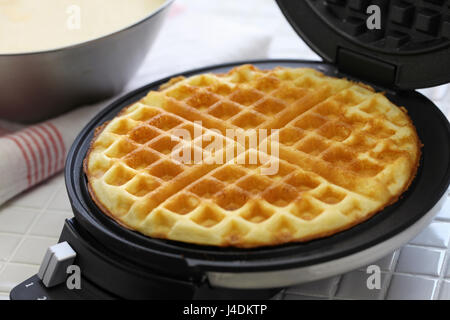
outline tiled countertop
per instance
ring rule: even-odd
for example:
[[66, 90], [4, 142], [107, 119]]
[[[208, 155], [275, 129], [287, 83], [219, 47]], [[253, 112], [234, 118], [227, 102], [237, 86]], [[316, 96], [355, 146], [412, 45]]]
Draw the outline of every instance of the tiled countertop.
[[73, 216], [65, 189], [63, 175], [60, 174], [43, 184], [14, 199], [0, 209], [0, 298], [8, 299], [9, 292], [13, 287], [33, 274], [37, 273], [39, 265], [47, 248], [57, 242], [65, 219]]
[[[286, 289], [277, 296], [281, 299], [450, 299], [450, 192], [448, 190], [443, 208], [428, 227], [407, 245], [374, 263], [380, 267], [382, 273], [381, 290], [368, 290], [366, 284], [368, 275], [364, 268], [338, 276]], [[0, 299], [8, 299], [9, 291], [17, 284], [37, 272], [39, 265], [47, 247], [57, 242], [64, 220], [72, 216], [71, 210], [65, 190], [63, 176], [60, 174], [45, 183], [12, 200], [0, 208]], [[198, 5], [198, 10], [207, 12], [218, 11], [226, 18], [242, 23], [250, 23], [257, 26], [265, 26], [268, 20], [277, 22], [269, 28], [273, 31], [273, 41], [269, 56], [276, 58], [285, 57], [290, 58], [319, 59], [316, 55], [303, 43], [291, 29], [272, 0], [248, 0], [244, 2], [235, 0], [217, 1], [197, 0], [188, 3]], [[450, 90], [447, 85], [422, 91], [431, 99], [449, 116], [450, 106]], [[239, 5], [239, 13], [232, 9]], [[178, 1], [182, 4], [187, 1]]]

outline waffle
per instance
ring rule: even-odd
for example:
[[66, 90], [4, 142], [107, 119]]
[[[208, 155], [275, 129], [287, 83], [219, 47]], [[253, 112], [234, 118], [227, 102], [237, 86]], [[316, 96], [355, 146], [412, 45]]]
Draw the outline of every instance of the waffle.
[[[416, 173], [420, 156], [420, 141], [405, 109], [394, 105], [382, 94], [365, 85], [327, 76], [313, 69], [278, 67], [272, 70], [260, 70], [251, 65], [241, 65], [224, 74], [200, 74], [188, 78], [178, 77], [161, 86], [159, 91], [152, 91], [139, 101], [121, 111], [114, 119], [97, 129], [84, 163], [90, 195], [101, 210], [124, 226], [148, 236], [198, 244], [247, 248], [305, 241], [330, 235], [360, 223], [394, 202], [408, 188]], [[257, 148], [254, 144], [227, 136], [227, 129], [254, 130], [259, 137]], [[201, 132], [202, 136], [190, 141], [179, 136], [177, 129], [184, 129], [193, 134]], [[192, 154], [190, 162], [177, 160], [174, 154]], [[210, 148], [210, 144], [220, 138], [223, 148]], [[266, 174], [270, 166], [277, 166], [276, 174]], [[268, 129], [268, 135], [264, 137], [259, 129]], [[202, 155], [202, 161], [195, 161], [195, 155]]]

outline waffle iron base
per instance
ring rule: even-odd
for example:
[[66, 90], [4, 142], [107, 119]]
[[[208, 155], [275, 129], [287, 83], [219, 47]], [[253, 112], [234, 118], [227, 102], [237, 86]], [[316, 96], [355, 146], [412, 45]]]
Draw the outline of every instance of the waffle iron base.
[[[450, 180], [450, 123], [431, 101], [415, 91], [396, 91], [369, 83], [378, 90], [386, 92], [386, 96], [394, 103], [405, 107], [414, 123], [424, 148], [418, 173], [411, 186], [398, 202], [386, 208], [370, 219], [352, 228], [329, 237], [304, 243], [254, 249], [217, 248], [150, 238], [124, 228], [102, 213], [93, 202], [87, 191], [86, 179], [82, 171], [82, 163], [96, 127], [111, 119], [124, 107], [142, 98], [149, 90], [156, 89], [170, 78], [166, 78], [136, 90], [112, 103], [96, 116], [80, 133], [69, 152], [65, 171], [66, 185], [75, 218], [67, 221], [61, 236], [61, 241], [68, 241], [77, 253], [76, 264], [80, 266], [83, 276], [87, 283], [86, 290], [78, 293], [70, 292], [64, 287], [42, 288], [49, 298], [53, 295], [57, 298], [127, 298], [132, 299], [155, 298], [159, 299], [178, 298], [267, 298], [275, 294], [278, 288], [328, 277], [366, 265], [384, 256], [407, 242], [425, 227], [439, 210]], [[204, 68], [181, 74], [186, 76], [207, 72], [225, 72], [231, 68], [244, 63], [250, 63], [260, 68], [272, 68], [278, 66], [315, 68], [329, 75], [357, 80], [347, 75], [340, 74], [334, 65], [318, 62], [295, 60], [268, 60], [264, 61], [248, 61]], [[11, 292], [11, 299], [34, 298], [26, 288], [25, 281]]]

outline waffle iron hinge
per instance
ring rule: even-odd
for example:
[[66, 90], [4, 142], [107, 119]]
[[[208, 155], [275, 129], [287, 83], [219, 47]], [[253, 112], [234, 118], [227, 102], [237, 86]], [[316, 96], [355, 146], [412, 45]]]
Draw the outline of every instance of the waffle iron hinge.
[[365, 80], [371, 83], [382, 87], [391, 88], [395, 86], [397, 71], [396, 66], [378, 59], [343, 48], [338, 47], [336, 59], [336, 63], [340, 72], [359, 79]]

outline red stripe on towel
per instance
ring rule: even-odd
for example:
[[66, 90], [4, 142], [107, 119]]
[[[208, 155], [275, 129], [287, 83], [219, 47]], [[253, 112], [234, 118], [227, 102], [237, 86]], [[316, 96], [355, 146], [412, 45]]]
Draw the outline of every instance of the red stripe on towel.
[[22, 132], [18, 132], [20, 133], [14, 134], [19, 138], [21, 138], [28, 150], [31, 155], [32, 160], [32, 164], [31, 168], [33, 170], [34, 168], [34, 182], [32, 178], [32, 183], [33, 185], [37, 183], [38, 181], [37, 177], [38, 173], [37, 167], [38, 163], [37, 161], [37, 157], [35, 153], [32, 145], [28, 139], [26, 139]]
[[42, 125], [44, 124], [42, 124], [38, 126], [41, 130], [43, 130], [48, 137], [50, 141], [54, 152], [52, 157], [48, 160], [52, 160], [54, 165], [53, 164], [53, 169], [49, 171], [49, 175], [51, 175], [57, 171], [57, 165], [58, 151], [57, 144], [54, 138], [47, 128]]
[[56, 135], [59, 141], [61, 148], [62, 154], [61, 152], [60, 159], [60, 168], [61, 170], [64, 166], [65, 161], [66, 149], [62, 136], [59, 130], [50, 122], [48, 122], [47, 125], [51, 128], [52, 128]]
[[36, 147], [39, 155], [39, 163], [35, 163], [35, 169], [36, 183], [41, 181], [45, 178], [44, 174], [45, 164], [45, 160], [43, 152], [41, 146], [35, 136], [34, 131], [32, 134], [29, 129], [25, 129], [24, 132], [32, 141]]
[[44, 161], [42, 164], [42, 169], [43, 179], [45, 179], [50, 176], [51, 170], [51, 160], [52, 156], [51, 151], [46, 139], [45, 138], [42, 133], [38, 130], [36, 130], [40, 127], [30, 127], [30, 130], [34, 132], [40, 139], [44, 145], [46, 155], [47, 163], [48, 163], [47, 170], [45, 170]]
[[26, 187], [30, 187], [31, 185], [31, 174], [30, 176], [31, 166], [30, 161], [26, 152], [24, 148], [20, 142], [15, 137], [11, 135], [4, 136], [6, 137], [4, 138], [9, 139], [15, 143], [21, 151], [26, 163], [27, 171], [27, 176], [28, 186]]

